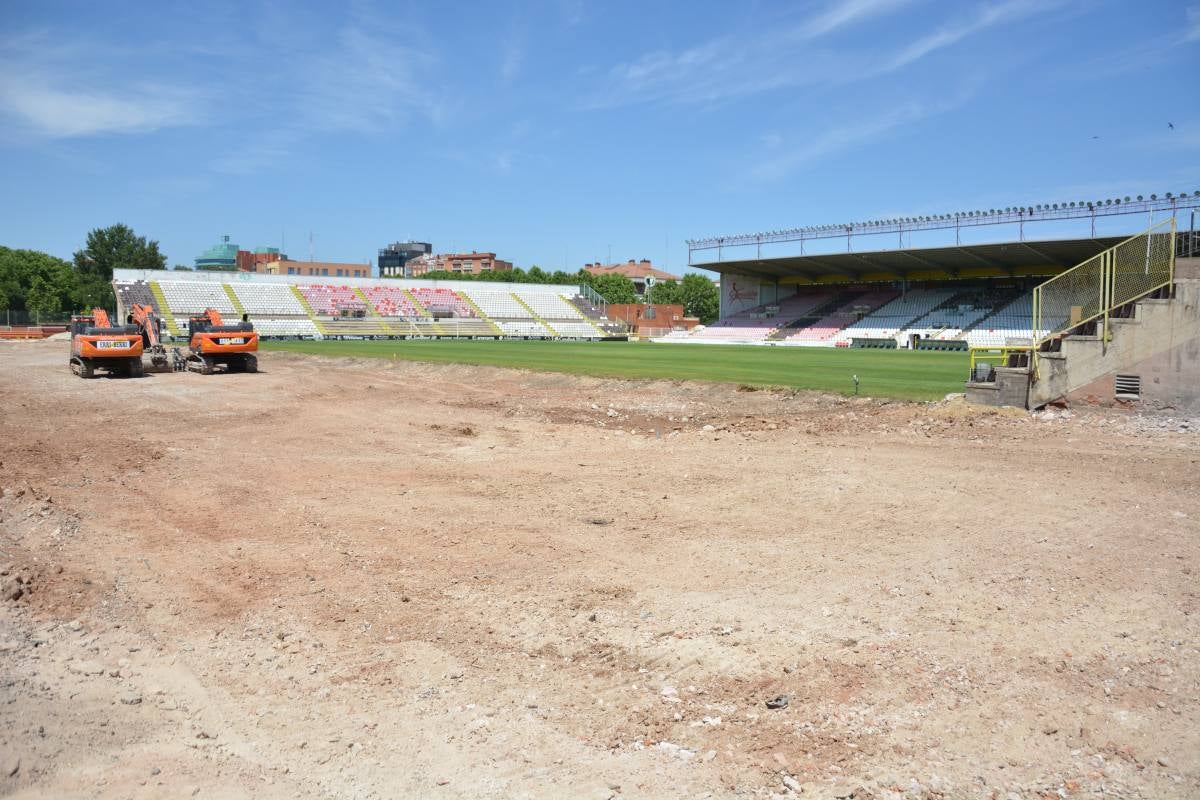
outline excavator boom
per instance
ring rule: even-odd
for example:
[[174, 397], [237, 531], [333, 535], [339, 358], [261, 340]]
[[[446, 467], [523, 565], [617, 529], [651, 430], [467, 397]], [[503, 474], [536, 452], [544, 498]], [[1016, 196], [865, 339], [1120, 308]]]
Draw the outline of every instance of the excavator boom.
[[152, 347], [160, 344], [159, 318], [150, 305], [134, 304], [130, 310], [129, 319], [130, 323], [138, 326], [142, 333], [146, 344]]
[[166, 349], [161, 342], [160, 321], [152, 306], [143, 304], [134, 304], [129, 311], [127, 321], [136, 327], [141, 335], [145, 354], [149, 356], [150, 362], [149, 367], [151, 371], [164, 372], [173, 371], [173, 365]]

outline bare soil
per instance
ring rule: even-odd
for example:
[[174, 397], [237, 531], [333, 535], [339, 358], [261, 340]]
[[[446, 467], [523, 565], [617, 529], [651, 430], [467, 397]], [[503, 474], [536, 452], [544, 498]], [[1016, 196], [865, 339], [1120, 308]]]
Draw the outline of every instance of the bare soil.
[[0, 793], [14, 797], [647, 798], [695, 797], [1014, 798], [1069, 797], [1182, 798], [1200, 796], [1200, 595], [1200, 422], [1093, 411], [1039, 415], [945, 403], [913, 404], [700, 384], [601, 380], [507, 370], [263, 354], [260, 374], [83, 380], [68, 373], [66, 343], [0, 343]]

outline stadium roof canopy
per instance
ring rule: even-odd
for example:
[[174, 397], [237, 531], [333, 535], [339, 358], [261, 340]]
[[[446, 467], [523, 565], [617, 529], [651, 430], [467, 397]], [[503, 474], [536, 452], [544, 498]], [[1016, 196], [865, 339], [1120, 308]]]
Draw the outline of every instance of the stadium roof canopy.
[[829, 283], [938, 280], [1043, 276], [1058, 274], [1119, 243], [1128, 237], [1118, 236], [1065, 240], [1023, 241], [867, 252], [839, 252], [823, 254], [729, 260], [690, 264], [696, 268], [755, 277], [782, 283]]

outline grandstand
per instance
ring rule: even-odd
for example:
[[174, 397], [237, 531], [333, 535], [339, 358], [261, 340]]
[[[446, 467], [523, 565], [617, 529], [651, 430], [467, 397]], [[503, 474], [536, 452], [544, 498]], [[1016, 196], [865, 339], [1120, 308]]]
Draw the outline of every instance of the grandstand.
[[854, 253], [840, 253], [702, 263], [694, 264], [722, 275], [721, 315], [717, 322], [671, 341], [758, 343], [780, 346], [835, 347], [872, 346], [882, 342], [895, 347], [911, 347], [922, 340], [957, 341], [964, 347], [976, 343], [1001, 344], [1010, 339], [1028, 340], [1034, 333], [1029, 319], [1032, 288], [1121, 241], [1125, 237], [1099, 237], [1092, 239], [1038, 241]]
[[[1032, 321], [1034, 288], [1117, 245], [1127, 237], [1096, 234], [1096, 218], [1146, 214], [1161, 219], [1200, 206], [1200, 192], [1051, 204], [829, 225], [689, 240], [689, 265], [721, 274], [720, 318], [713, 324], [667, 340], [823, 347], [878, 346], [913, 347], [926, 340], [959, 343], [962, 347], [1027, 341], [1038, 336]], [[1064, 239], [1032, 239], [1025, 236], [1027, 225], [1091, 220], [1091, 235]], [[989, 226], [1008, 226], [1017, 239], [983, 244], [962, 244], [963, 231]], [[905, 236], [917, 231], [940, 231], [955, 241], [952, 246], [904, 247]], [[805, 253], [805, 246], [822, 240], [836, 240], [845, 252]], [[855, 236], [878, 245], [881, 235], [901, 246], [896, 249], [854, 249]], [[763, 248], [798, 243], [800, 254], [763, 257]], [[754, 249], [753, 257], [729, 258], [729, 254]]]
[[[1195, 209], [1200, 208], [1200, 192], [1041, 205], [818, 226], [688, 241], [690, 265], [721, 274], [720, 316], [716, 322], [687, 333], [675, 333], [657, 341], [799, 346], [971, 351], [966, 395], [973, 402], [1034, 408], [1075, 394], [1094, 402], [1145, 400], [1174, 407], [1200, 406], [1200, 318], [1194, 298], [1200, 290], [1200, 233], [1195, 230]], [[1090, 219], [1091, 235], [1065, 239], [1025, 238], [1028, 225]], [[1134, 215], [1153, 224], [1130, 235], [1096, 235], [1096, 218]], [[1016, 238], [987, 244], [963, 244], [962, 233], [969, 228], [1014, 225]], [[904, 246], [914, 231], [941, 231], [954, 245], [923, 247]], [[854, 237], [878, 243], [880, 234], [899, 244], [897, 249], [856, 250]], [[763, 248], [798, 244], [799, 254], [763, 257]], [[1193, 208], [1186, 230], [1178, 230], [1179, 213]], [[829, 249], [837, 239], [838, 252], [811, 252], [813, 241]], [[753, 257], [729, 258], [727, 254], [753, 248]], [[715, 260], [697, 261], [698, 253], [715, 256]]]
[[622, 337], [627, 332], [624, 324], [606, 317], [604, 300], [587, 286], [492, 283], [453, 281], [342, 278], [333, 283], [319, 278], [248, 273], [188, 273], [128, 270], [114, 270], [113, 285], [122, 317], [134, 303], [150, 304], [166, 322], [171, 336], [183, 336], [189, 316], [211, 308], [231, 317], [246, 315], [263, 338], [491, 338], [600, 339]]
[[881, 339], [891, 338], [898, 339], [904, 332], [923, 324], [926, 318], [933, 316], [933, 310], [945, 304], [955, 293], [953, 289], [916, 289], [894, 298], [839, 331], [834, 340], [836, 346], [852, 342], [854, 338]]
[[[697, 327], [691, 336], [697, 340], [738, 341], [746, 342], [765, 341], [769, 336], [794, 324], [834, 297], [833, 292], [817, 290], [813, 292], [794, 295], [774, 304], [766, 304], [722, 318], [708, 327]], [[681, 340], [686, 337], [672, 337]]]

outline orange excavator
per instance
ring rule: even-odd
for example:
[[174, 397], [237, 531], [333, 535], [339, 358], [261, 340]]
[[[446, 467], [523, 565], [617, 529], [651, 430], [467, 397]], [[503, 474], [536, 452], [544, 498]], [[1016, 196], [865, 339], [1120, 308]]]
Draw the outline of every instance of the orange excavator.
[[189, 349], [187, 357], [187, 369], [205, 374], [212, 374], [216, 366], [223, 364], [227, 372], [257, 372], [258, 335], [251, 324], [244, 316], [240, 323], [226, 324], [218, 311], [210, 308], [201, 315], [189, 318]]
[[97, 370], [106, 370], [108, 374], [129, 377], [141, 377], [144, 372], [142, 359], [143, 349], [143, 340], [136, 326], [112, 326], [106, 310], [97, 308], [89, 315], [72, 315], [71, 320], [71, 355], [69, 364], [72, 372], [84, 378], [94, 378]]
[[[161, 321], [151, 305], [134, 304], [127, 315], [127, 323], [136, 327], [142, 339], [143, 355], [149, 357], [149, 370], [156, 372], [172, 372], [176, 367], [161, 340]], [[177, 360], [182, 360], [176, 350], [174, 354]], [[143, 364], [145, 370], [147, 365]]]

